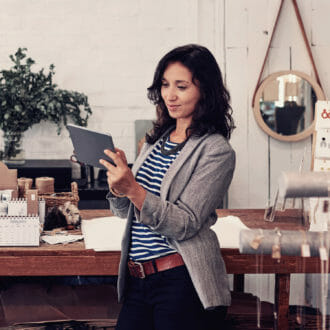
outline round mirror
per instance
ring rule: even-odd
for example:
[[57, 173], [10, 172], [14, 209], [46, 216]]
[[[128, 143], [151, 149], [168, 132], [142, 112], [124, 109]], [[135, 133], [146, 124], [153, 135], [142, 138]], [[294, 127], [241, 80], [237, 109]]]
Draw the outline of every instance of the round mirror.
[[260, 85], [255, 96], [254, 109], [254, 113], [258, 124], [266, 133], [275, 138], [284, 141], [297, 141], [303, 139], [312, 134], [314, 127], [314, 112], [316, 100], [326, 100], [322, 89], [314, 79], [303, 73], [295, 71], [282, 71], [269, 75]]

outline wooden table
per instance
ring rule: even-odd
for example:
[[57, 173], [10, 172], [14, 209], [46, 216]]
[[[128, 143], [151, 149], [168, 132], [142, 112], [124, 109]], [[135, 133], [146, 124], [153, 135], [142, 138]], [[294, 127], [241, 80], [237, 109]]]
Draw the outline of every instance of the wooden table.
[[[0, 248], [0, 276], [53, 276], [76, 275], [117, 275], [120, 256], [120, 251], [98, 252], [91, 250], [86, 250], [83, 241], [71, 244], [58, 246], [54, 246], [43, 244], [39, 247], [33, 248], [22, 247]], [[243, 290], [244, 274], [269, 273], [275, 273], [275, 302], [277, 310], [277, 329], [288, 329], [289, 296], [290, 288], [290, 273], [320, 273], [320, 265], [319, 258], [307, 258], [284, 256], [278, 261], [268, 256], [263, 256], [263, 269], [258, 270], [255, 255], [240, 254], [238, 249], [229, 249], [223, 248], [222, 253], [229, 274], [235, 274], [234, 289]], [[273, 229], [277, 227], [283, 230], [304, 229], [296, 210], [291, 210], [278, 214], [274, 223], [264, 222], [263, 217], [264, 210], [242, 210], [217, 210], [220, 217], [231, 215], [238, 216], [248, 227], [253, 228]], [[99, 217], [110, 216], [110, 210], [81, 210], [82, 218], [87, 219]]]

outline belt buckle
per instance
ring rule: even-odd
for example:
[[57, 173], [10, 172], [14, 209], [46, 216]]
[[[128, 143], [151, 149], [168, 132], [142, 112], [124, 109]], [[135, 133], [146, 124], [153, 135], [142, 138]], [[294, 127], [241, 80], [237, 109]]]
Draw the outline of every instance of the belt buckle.
[[130, 270], [132, 270], [134, 274], [132, 275], [138, 276], [136, 277], [142, 278], [142, 279], [146, 277], [145, 270], [144, 272], [143, 264], [139, 262], [132, 261], [131, 264], [133, 265], [133, 269]]

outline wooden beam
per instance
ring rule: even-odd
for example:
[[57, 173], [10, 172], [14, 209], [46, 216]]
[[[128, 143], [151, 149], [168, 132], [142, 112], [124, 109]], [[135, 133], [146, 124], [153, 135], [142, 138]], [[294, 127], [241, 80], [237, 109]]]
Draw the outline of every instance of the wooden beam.
[[289, 329], [289, 305], [290, 283], [290, 274], [275, 274], [275, 305], [274, 320], [275, 324], [274, 328], [280, 330], [285, 330]]

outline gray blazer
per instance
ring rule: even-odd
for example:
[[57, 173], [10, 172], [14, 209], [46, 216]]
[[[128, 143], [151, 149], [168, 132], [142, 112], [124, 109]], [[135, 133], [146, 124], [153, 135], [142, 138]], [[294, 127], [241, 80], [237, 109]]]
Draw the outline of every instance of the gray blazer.
[[[217, 236], [210, 228], [218, 219], [215, 211], [227, 190], [232, 179], [235, 163], [235, 153], [225, 138], [219, 134], [213, 134], [200, 137], [190, 137], [186, 144], [168, 170], [162, 182], [160, 197], [148, 192], [141, 210], [137, 210], [127, 198], [116, 198], [110, 192], [107, 197], [109, 201], [111, 210], [115, 215], [128, 219], [122, 242], [122, 247], [118, 281], [118, 297], [121, 302], [124, 295], [127, 272], [127, 263], [130, 241], [130, 234], [133, 211], [141, 223], [145, 224], [155, 231], [166, 236], [169, 242], [182, 256], [196, 290], [203, 305], [206, 309], [222, 305], [230, 305], [231, 301], [228, 279]], [[132, 169], [134, 176], [154, 146], [145, 143]]]

